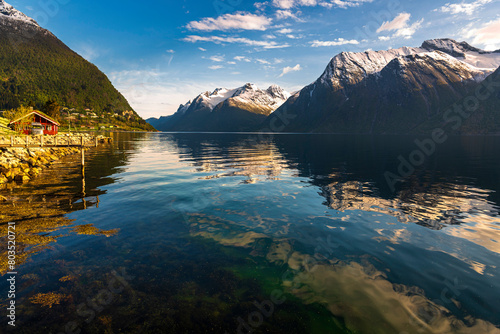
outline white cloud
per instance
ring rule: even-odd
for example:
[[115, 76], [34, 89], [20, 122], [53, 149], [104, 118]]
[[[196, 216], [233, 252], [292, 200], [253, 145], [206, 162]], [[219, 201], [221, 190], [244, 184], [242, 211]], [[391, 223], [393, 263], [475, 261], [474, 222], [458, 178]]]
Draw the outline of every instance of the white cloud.
[[454, 15], [461, 14], [471, 15], [478, 9], [487, 4], [492, 2], [494, 0], [478, 0], [471, 3], [447, 3], [443, 6], [434, 11], [440, 11], [444, 13], [450, 13]]
[[[331, 3], [337, 7], [343, 8], [345, 9], [349, 7], [356, 7], [360, 6], [364, 3], [370, 3], [374, 1], [372, 0], [344, 0], [346, 1], [340, 0], [333, 0], [329, 3]], [[325, 6], [325, 4], [322, 5]]]
[[251, 60], [243, 56], [235, 56], [234, 59], [238, 61], [252, 62], [251, 61]]
[[391, 31], [401, 29], [407, 26], [408, 22], [411, 18], [411, 14], [402, 12], [404, 13], [401, 13], [395, 18], [391, 21], [387, 21], [382, 24], [377, 30], [376, 32], [379, 33], [383, 31]]
[[271, 3], [272, 6], [279, 8], [282, 10], [290, 10], [290, 9], [303, 6], [303, 7], [307, 7], [320, 6], [328, 8], [337, 7], [341, 8], [356, 7], [360, 6], [364, 3], [369, 3], [374, 1], [372, 0], [318, 0], [273, 0]]
[[276, 37], [276, 36], [269, 34], [262, 36], [267, 39], [275, 39]]
[[176, 52], [174, 50], [170, 49], [171, 50], [166, 50], [167, 54], [168, 53], [174, 54]]
[[485, 24], [480, 28], [476, 29], [471, 29], [465, 34], [469, 38], [473, 38], [473, 44], [478, 44], [483, 46], [487, 50], [492, 51], [500, 49], [500, 19], [496, 19]]
[[201, 47], [198, 48], [198, 49], [203, 52], [206, 52], [208, 50]]
[[298, 15], [301, 13], [300, 11], [294, 14], [289, 10], [277, 10], [275, 14], [275, 15], [278, 20], [289, 19], [293, 19], [297, 21], [301, 21], [297, 15]]
[[225, 56], [218, 56], [214, 55], [214, 56], [209, 57], [209, 59], [215, 62], [223, 62], [225, 60]]
[[[273, 0], [270, 2], [256, 3], [257, 8], [262, 9], [266, 4], [270, 4], [270, 5], [279, 9], [282, 13], [277, 14], [278, 16], [285, 15], [293, 15], [290, 11], [290, 9], [300, 7], [310, 7], [321, 6], [329, 9], [333, 7], [343, 8], [356, 7], [360, 6], [364, 3], [374, 2], [372, 0]], [[282, 16], [277, 18], [283, 18]]]
[[[386, 21], [377, 29], [377, 33], [384, 31], [395, 31], [392, 38], [398, 37], [411, 38], [414, 34], [421, 26], [424, 20], [424, 18], [410, 25], [409, 24], [410, 19], [412, 15], [404, 12], [399, 14], [391, 21]], [[386, 38], [387, 41], [387, 37], [382, 37], [382, 39]]]
[[213, 31], [218, 30], [222, 31], [235, 30], [257, 30], [264, 31], [269, 27], [273, 20], [265, 16], [242, 12], [239, 12], [235, 14], [227, 14], [220, 16], [217, 18], [205, 18], [200, 21], [193, 21], [187, 24], [187, 28], [191, 30], [208, 31]]
[[293, 30], [288, 28], [284, 28], [282, 29], [277, 31], [278, 33], [283, 34], [289, 34], [293, 32]]
[[418, 21], [409, 26], [403, 28], [398, 30], [393, 36], [394, 37], [403, 37], [407, 39], [411, 38], [415, 33], [422, 25], [422, 24], [424, 21], [424, 19], [422, 19]]
[[228, 61], [227, 64], [234, 65], [237, 63], [233, 61]]
[[297, 6], [299, 1], [293, 0], [273, 0], [272, 3], [275, 7], [283, 9], [289, 9]]
[[284, 75], [288, 73], [302, 70], [300, 64], [295, 65], [297, 66], [291, 67], [287, 67], [283, 68], [282, 72], [279, 76], [279, 77], [283, 77]]
[[324, 47], [337, 46], [349, 44], [357, 45], [360, 43], [356, 40], [346, 40], [342, 38], [339, 38], [333, 41], [318, 41], [318, 40], [311, 42], [310, 43], [312, 47]]
[[333, 7], [333, 3], [325, 2], [320, 2], [319, 5], [326, 8], [331, 9]]
[[262, 59], [256, 59], [256, 62], [260, 64], [266, 64], [270, 65], [271, 63], [269, 61]]
[[214, 70], [221, 69], [225, 66], [219, 65], [213, 65], [208, 67], [210, 68], [208, 69]]
[[308, 0], [273, 0], [272, 4], [278, 8], [285, 9], [290, 9], [295, 7], [306, 6], [321, 6], [329, 8], [335, 6], [343, 8], [360, 6], [362, 3], [371, 2], [374, 0], [332, 0], [328, 1]]
[[184, 41], [193, 43], [200, 42], [212, 42], [217, 44], [230, 43], [235, 43], [242, 44], [250, 46], [263, 47], [264, 49], [268, 49], [285, 48], [291, 46], [287, 44], [279, 44], [273, 41], [262, 41], [252, 40], [247, 38], [235, 37], [230, 37], [210, 36], [206, 37], [193, 35], [190, 35], [183, 39]]
[[389, 36], [380, 36], [377, 38], [381, 41], [387, 41], [391, 39]]

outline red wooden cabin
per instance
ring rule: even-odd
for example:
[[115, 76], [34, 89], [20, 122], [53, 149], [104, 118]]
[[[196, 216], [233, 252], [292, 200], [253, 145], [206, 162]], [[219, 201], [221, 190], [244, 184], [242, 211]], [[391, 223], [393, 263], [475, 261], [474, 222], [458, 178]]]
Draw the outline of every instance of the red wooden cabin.
[[39, 111], [33, 111], [9, 123], [13, 127], [15, 131], [22, 132], [23, 134], [30, 135], [33, 123], [39, 123], [43, 126], [44, 130], [43, 131], [44, 135], [57, 135], [60, 124], [56, 121], [47, 115]]

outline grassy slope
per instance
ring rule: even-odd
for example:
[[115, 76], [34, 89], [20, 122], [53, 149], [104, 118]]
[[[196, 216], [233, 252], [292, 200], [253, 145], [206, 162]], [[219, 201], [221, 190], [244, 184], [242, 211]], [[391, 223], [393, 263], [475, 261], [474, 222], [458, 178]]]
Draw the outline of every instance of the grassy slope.
[[[38, 29], [29, 25], [24, 25], [16, 30], [12, 20], [0, 21], [0, 109], [10, 109], [25, 105], [32, 101], [37, 108], [41, 108], [49, 99], [55, 100], [61, 105], [69, 108], [92, 109], [100, 111], [109, 110], [120, 112], [132, 109], [128, 102], [113, 86], [107, 77], [95, 66], [74, 52], [47, 30]], [[133, 127], [152, 130], [151, 126], [144, 121], [134, 111]]]

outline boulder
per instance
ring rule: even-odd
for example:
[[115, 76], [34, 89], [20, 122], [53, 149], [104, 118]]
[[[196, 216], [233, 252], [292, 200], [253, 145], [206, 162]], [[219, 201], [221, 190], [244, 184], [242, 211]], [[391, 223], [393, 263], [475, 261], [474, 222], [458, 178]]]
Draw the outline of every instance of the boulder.
[[26, 182], [30, 180], [30, 177], [27, 175], [23, 174], [19, 174], [15, 176], [14, 180], [17, 182], [22, 182], [22, 183]]

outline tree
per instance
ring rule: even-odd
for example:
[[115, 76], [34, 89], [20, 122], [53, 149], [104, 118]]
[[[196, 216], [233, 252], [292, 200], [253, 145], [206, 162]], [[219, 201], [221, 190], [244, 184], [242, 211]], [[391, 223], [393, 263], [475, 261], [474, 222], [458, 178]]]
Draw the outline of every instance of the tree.
[[45, 104], [43, 111], [49, 116], [57, 120], [58, 118], [59, 120], [60, 112], [60, 105], [54, 100], [48, 100]]
[[16, 109], [12, 109], [7, 111], [6, 110], [3, 116], [11, 121], [15, 120], [31, 112], [31, 109], [27, 107], [22, 106]]

